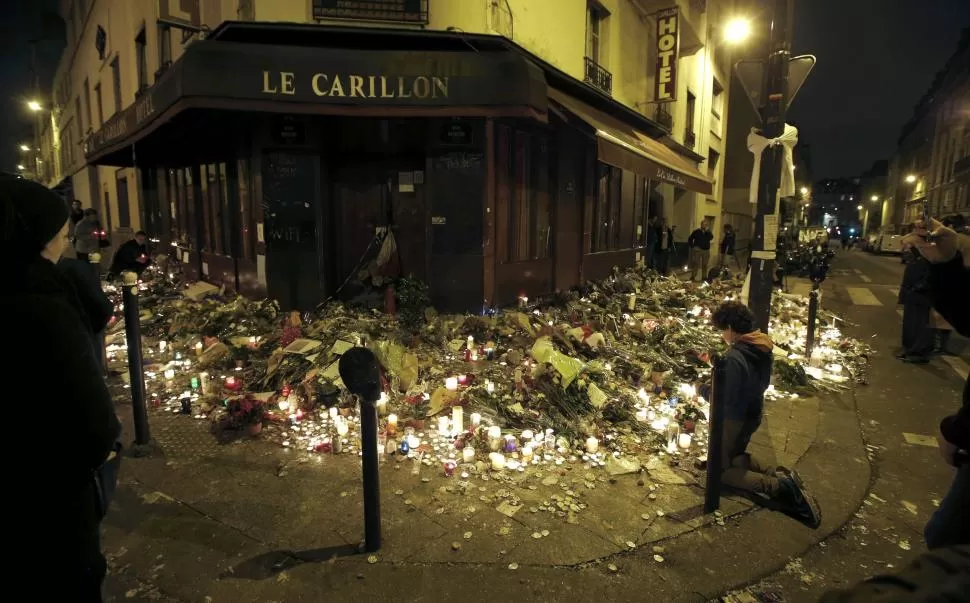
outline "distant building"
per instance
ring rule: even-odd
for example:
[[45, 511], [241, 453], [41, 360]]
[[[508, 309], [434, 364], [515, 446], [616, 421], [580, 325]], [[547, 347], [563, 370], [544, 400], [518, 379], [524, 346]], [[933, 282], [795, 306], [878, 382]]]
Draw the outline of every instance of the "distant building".
[[815, 226], [821, 226], [833, 229], [832, 234], [842, 234], [849, 236], [849, 229], [855, 228], [858, 233], [862, 225], [857, 207], [860, 203], [860, 180], [856, 178], [834, 178], [816, 181], [811, 188], [812, 200], [808, 215], [808, 224]]

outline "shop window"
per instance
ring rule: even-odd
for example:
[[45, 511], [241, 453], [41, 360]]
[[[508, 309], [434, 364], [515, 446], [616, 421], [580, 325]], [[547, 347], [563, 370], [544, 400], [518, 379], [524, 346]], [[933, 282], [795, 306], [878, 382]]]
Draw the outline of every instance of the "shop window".
[[619, 234], [619, 222], [621, 198], [622, 169], [602, 163], [598, 163], [597, 170], [597, 188], [593, 214], [594, 225], [592, 247], [592, 252], [599, 252], [620, 249]]
[[505, 227], [506, 236], [500, 236], [498, 253], [500, 261], [512, 262], [548, 258], [550, 242], [550, 217], [547, 137], [543, 134], [514, 129], [501, 124], [498, 128], [496, 167], [497, 202], [500, 228]]
[[226, 167], [224, 163], [204, 165], [203, 183], [205, 188], [203, 192], [204, 208], [205, 240], [203, 244], [203, 248], [213, 253], [223, 255], [232, 255], [230, 216], [228, 206], [226, 183]]
[[146, 53], [147, 43], [146, 32], [144, 27], [142, 27], [135, 39], [135, 54], [137, 78], [137, 86], [136, 97], [149, 86], [148, 74], [147, 51]]
[[250, 177], [251, 169], [249, 157], [239, 158], [237, 165], [238, 206], [240, 219], [240, 253], [243, 258], [250, 260], [255, 260], [255, 245], [256, 241], [255, 232], [254, 216], [250, 183]]

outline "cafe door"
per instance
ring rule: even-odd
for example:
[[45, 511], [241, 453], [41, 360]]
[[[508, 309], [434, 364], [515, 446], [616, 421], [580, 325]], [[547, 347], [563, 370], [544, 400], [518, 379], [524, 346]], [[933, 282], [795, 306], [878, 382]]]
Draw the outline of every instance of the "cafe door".
[[266, 270], [267, 292], [269, 298], [278, 300], [283, 310], [309, 310], [321, 301], [324, 288], [324, 274], [321, 269], [318, 241], [320, 229], [320, 215], [317, 202], [318, 160], [314, 155], [283, 151], [269, 151], [264, 154], [263, 169], [263, 202], [266, 251]]

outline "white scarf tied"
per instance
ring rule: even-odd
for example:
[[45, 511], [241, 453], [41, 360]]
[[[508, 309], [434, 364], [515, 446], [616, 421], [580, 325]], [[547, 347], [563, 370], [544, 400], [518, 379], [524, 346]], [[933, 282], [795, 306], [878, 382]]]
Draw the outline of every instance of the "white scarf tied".
[[794, 166], [793, 159], [793, 149], [798, 140], [798, 129], [786, 123], [783, 134], [777, 138], [769, 139], [764, 137], [752, 128], [747, 139], [747, 147], [754, 156], [754, 162], [749, 193], [749, 201], [753, 204], [757, 203], [762, 154], [765, 149], [770, 146], [783, 145], [784, 149], [781, 176], [779, 186], [779, 198], [794, 196], [795, 192]]

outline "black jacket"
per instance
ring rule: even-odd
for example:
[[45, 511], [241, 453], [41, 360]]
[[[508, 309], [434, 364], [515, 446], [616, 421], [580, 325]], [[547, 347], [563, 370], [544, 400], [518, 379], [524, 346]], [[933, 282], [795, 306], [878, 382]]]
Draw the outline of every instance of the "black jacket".
[[73, 287], [83, 312], [83, 320], [95, 350], [96, 358], [100, 358], [100, 336], [114, 314], [114, 306], [102, 290], [97, 267], [88, 262], [71, 258], [62, 258], [57, 266]]
[[137, 258], [148, 255], [147, 247], [138, 243], [136, 239], [132, 239], [119, 246], [116, 252], [110, 267], [110, 272], [117, 274], [126, 271], [134, 271], [139, 273], [147, 267], [147, 262], [139, 262]]
[[702, 250], [709, 250], [714, 236], [710, 230], [704, 230], [699, 228], [692, 232], [688, 239], [688, 246], [693, 249], [694, 248]]
[[733, 255], [735, 252], [735, 233], [733, 232], [726, 232], [720, 244], [720, 253], [724, 255]]
[[658, 226], [654, 228], [654, 235], [653, 239], [654, 251], [658, 253], [668, 252], [672, 251], [674, 247], [673, 236], [673, 228], [667, 228], [667, 246], [665, 250], [660, 247], [662, 243], [661, 238], [664, 230], [662, 226]]
[[9, 282], [17, 284], [0, 290], [0, 313], [7, 318], [6, 340], [10, 348], [3, 367], [6, 375], [5, 400], [30, 402], [30, 409], [25, 409], [23, 429], [11, 429], [4, 439], [5, 457], [16, 470], [15, 487], [20, 496], [54, 505], [56, 512], [45, 511], [42, 506], [22, 505], [17, 520], [46, 531], [68, 530], [64, 538], [70, 539], [85, 522], [96, 522], [91, 472], [105, 461], [120, 433], [120, 427], [109, 392], [103, 380], [91, 346], [81, 303], [71, 284], [54, 264], [37, 256], [27, 266], [7, 267]]
[[[930, 294], [936, 310], [964, 337], [970, 337], [970, 285], [970, 270], [964, 267], [962, 256], [958, 256], [946, 264], [931, 265], [929, 269]], [[962, 406], [956, 414], [944, 418], [941, 424], [941, 433], [947, 441], [964, 450], [970, 450], [970, 378], [964, 385], [962, 397]]]
[[763, 395], [770, 382], [772, 370], [772, 353], [773, 345], [769, 337], [758, 330], [745, 335], [735, 342], [725, 356], [722, 370], [724, 371], [722, 386], [724, 391], [723, 398], [726, 419], [747, 422], [759, 422], [763, 411]]
[[930, 277], [931, 265], [923, 256], [918, 256], [906, 265], [900, 287], [898, 299], [898, 304], [930, 305]]

